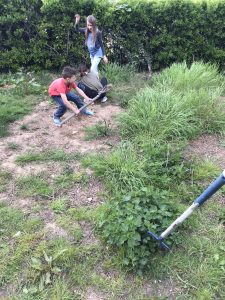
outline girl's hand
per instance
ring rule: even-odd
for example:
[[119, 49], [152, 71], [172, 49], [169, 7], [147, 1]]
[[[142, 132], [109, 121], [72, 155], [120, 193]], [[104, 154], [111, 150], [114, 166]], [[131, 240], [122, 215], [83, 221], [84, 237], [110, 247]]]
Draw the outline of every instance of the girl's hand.
[[75, 14], [74, 19], [75, 17], [75, 22], [78, 23], [79, 23], [80, 19], [80, 15], [79, 14]]
[[108, 59], [105, 55], [103, 58], [104, 63], [107, 64], [108, 63]]

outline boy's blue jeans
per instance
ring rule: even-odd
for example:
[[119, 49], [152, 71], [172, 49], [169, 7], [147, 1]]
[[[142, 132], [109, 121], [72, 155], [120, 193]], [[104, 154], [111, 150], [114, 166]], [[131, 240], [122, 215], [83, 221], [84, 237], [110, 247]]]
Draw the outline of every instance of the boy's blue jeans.
[[[67, 109], [67, 108], [63, 102], [61, 96], [52, 96], [53, 100], [58, 104], [58, 108], [54, 114], [55, 117], [59, 118], [64, 115]], [[66, 94], [68, 100], [76, 104], [76, 105], [78, 109], [82, 107], [84, 104], [80, 97], [75, 94], [71, 92], [70, 92]]]

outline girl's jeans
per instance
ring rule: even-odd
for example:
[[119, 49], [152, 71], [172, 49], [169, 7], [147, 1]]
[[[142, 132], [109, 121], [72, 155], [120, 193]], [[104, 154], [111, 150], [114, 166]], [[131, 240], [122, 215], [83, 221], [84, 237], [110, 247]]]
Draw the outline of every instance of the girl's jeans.
[[[67, 109], [67, 108], [63, 102], [61, 96], [52, 96], [53, 100], [58, 104], [58, 108], [54, 114], [54, 118], [55, 117], [59, 118], [64, 115]], [[68, 100], [76, 104], [76, 105], [78, 109], [82, 107], [84, 104], [84, 103], [80, 98], [80, 97], [75, 94], [71, 92], [70, 92], [66, 94]]]
[[91, 61], [91, 67], [90, 71], [93, 72], [98, 76], [98, 66], [101, 60], [101, 57], [91, 56], [90, 55]]

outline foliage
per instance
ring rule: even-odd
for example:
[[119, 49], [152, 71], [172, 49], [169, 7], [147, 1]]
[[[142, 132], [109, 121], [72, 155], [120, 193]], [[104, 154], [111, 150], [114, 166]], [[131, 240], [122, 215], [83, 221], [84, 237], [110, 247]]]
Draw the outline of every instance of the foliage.
[[92, 140], [97, 138], [106, 137], [107, 137], [113, 134], [113, 130], [110, 125], [106, 120], [99, 122], [95, 125], [91, 127], [85, 127], [86, 136], [85, 139], [88, 140]]
[[134, 146], [128, 142], [124, 142], [114, 149], [114, 151], [109, 155], [101, 156], [103, 155], [91, 156], [83, 159], [83, 164], [90, 164], [94, 170], [95, 174], [101, 177], [106, 183], [109, 189], [115, 192], [127, 193], [132, 190], [137, 190], [144, 186], [145, 186], [145, 182], [148, 177], [144, 170], [145, 160], [139, 161], [137, 153]]
[[205, 65], [201, 63], [194, 63], [189, 69], [186, 64], [175, 64], [158, 75], [154, 81], [153, 86], [144, 88], [129, 102], [128, 111], [123, 114], [120, 119], [121, 129], [122, 136], [131, 137], [137, 135], [142, 131], [148, 138], [160, 140], [171, 139], [175, 137], [189, 139], [194, 137], [204, 131], [212, 132], [223, 130], [225, 117], [224, 112], [224, 102], [218, 100], [223, 88], [224, 81], [214, 66]]
[[116, 62], [120, 64], [133, 64], [139, 68], [147, 70], [152, 63], [152, 69], [157, 70], [170, 65], [175, 62], [187, 61], [189, 64], [194, 61], [202, 59], [203, 61], [217, 63], [223, 70], [225, 53], [223, 45], [224, 37], [224, 25], [225, 5], [223, 0], [191, 1], [186, 0], [156, 1], [112, 1], [75, 1], [69, 0], [55, 1], [3, 1], [0, 22], [2, 30], [2, 58], [0, 70], [16, 70], [22, 66], [32, 68], [59, 69], [68, 64], [77, 65], [85, 61], [89, 61], [88, 53], [84, 44], [84, 36], [75, 32], [73, 22], [74, 12], [79, 12], [81, 16], [81, 26], [85, 25], [84, 17], [92, 14], [96, 16], [100, 30], [103, 30], [104, 42], [107, 54], [112, 62]]
[[17, 186], [19, 194], [24, 196], [25, 197], [39, 197], [37, 196], [45, 197], [49, 197], [52, 195], [53, 191], [52, 187], [49, 184], [46, 180], [42, 173], [37, 175], [33, 176], [32, 175], [20, 178], [19, 180], [18, 178]]
[[7, 186], [9, 182], [12, 178], [12, 174], [7, 171], [1, 170], [0, 173], [0, 192], [4, 192], [5, 191]]
[[140, 270], [151, 266], [151, 260], [154, 252], [158, 252], [158, 246], [147, 233], [147, 229], [154, 231], [154, 233], [159, 234], [164, 230], [165, 230], [174, 217], [178, 212], [178, 209], [176, 205], [170, 206], [170, 200], [172, 196], [169, 192], [157, 189], [151, 186], [150, 187], [140, 189], [140, 191], [131, 193], [121, 198], [111, 199], [111, 201], [106, 204], [105, 210], [101, 216], [100, 225], [103, 236], [109, 244], [118, 247], [120, 252], [123, 257], [123, 264]]
[[[60, 251], [52, 256], [48, 256], [44, 250], [43, 253], [43, 258], [41, 258], [31, 257], [31, 267], [35, 270], [34, 275], [33, 282], [34, 284], [37, 280], [39, 283], [38, 291], [42, 291], [48, 284], [52, 283], [53, 277], [58, 275], [61, 273], [61, 269], [57, 266], [57, 262], [58, 258], [64, 254], [68, 249], [63, 249]], [[29, 292], [26, 287], [25, 289], [24, 287], [24, 293], [28, 293]]]
[[[30, 112], [34, 105], [40, 102], [40, 96], [46, 93], [46, 82], [48, 82], [50, 76], [46, 75], [43, 75], [43, 73], [25, 72], [20, 71], [14, 74], [10, 73], [6, 74], [2, 74], [0, 77], [0, 92], [1, 96], [0, 103], [1, 108], [0, 113], [0, 137], [8, 135], [8, 125], [16, 120], [21, 118]], [[28, 126], [24, 123], [24, 129]]]
[[18, 156], [17, 155], [16, 162], [22, 165], [32, 162], [43, 162], [56, 161], [54, 162], [61, 161], [66, 161], [64, 162], [76, 160], [81, 156], [77, 153], [65, 153], [64, 150], [60, 149], [53, 149], [55, 150], [50, 150], [39, 152], [30, 152], [26, 154]]

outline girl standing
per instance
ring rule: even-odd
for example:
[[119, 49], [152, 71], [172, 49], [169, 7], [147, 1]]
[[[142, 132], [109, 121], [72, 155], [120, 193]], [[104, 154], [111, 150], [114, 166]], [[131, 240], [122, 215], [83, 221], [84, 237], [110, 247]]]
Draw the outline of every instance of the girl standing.
[[87, 18], [86, 23], [86, 27], [81, 29], [78, 25], [78, 24], [80, 20], [80, 15], [76, 13], [75, 18], [75, 27], [76, 31], [80, 32], [85, 34], [85, 44], [87, 45], [90, 56], [91, 62], [91, 72], [94, 72], [98, 77], [98, 66], [102, 58], [105, 63], [108, 63], [108, 60], [105, 54], [105, 52], [102, 40], [102, 33], [98, 28], [96, 24], [96, 20], [94, 16], [90, 14]]

